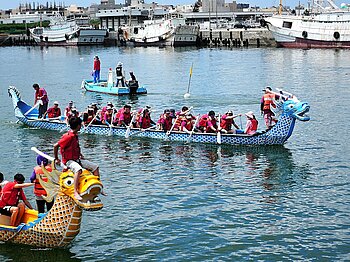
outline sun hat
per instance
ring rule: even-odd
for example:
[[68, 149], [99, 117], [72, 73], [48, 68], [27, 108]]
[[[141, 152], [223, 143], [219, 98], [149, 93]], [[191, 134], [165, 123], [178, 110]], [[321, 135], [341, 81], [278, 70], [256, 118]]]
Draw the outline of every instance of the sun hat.
[[112, 110], [114, 108], [110, 106], [109, 107], [108, 105], [107, 110]]
[[250, 118], [254, 118], [254, 112], [252, 111], [248, 111], [250, 112], [245, 113], [246, 116]]
[[53, 105], [54, 104], [55, 105], [59, 105], [59, 102], [58, 101], [54, 101]]
[[233, 115], [233, 111], [231, 110], [229, 110], [225, 113], [228, 115]]

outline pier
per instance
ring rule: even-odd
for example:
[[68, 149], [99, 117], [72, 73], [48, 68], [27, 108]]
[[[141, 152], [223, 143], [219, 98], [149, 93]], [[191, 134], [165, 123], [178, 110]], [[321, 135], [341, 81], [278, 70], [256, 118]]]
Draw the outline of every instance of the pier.
[[275, 41], [270, 31], [265, 28], [231, 29], [221, 28], [223, 29], [212, 29], [200, 30], [199, 37], [199, 46], [213, 46], [242, 47], [265, 47], [276, 46]]

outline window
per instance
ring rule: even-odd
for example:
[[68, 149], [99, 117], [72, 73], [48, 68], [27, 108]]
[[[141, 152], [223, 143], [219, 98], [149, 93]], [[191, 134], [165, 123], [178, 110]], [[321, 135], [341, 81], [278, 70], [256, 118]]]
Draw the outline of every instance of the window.
[[292, 28], [292, 22], [283, 21], [282, 27], [287, 28]]

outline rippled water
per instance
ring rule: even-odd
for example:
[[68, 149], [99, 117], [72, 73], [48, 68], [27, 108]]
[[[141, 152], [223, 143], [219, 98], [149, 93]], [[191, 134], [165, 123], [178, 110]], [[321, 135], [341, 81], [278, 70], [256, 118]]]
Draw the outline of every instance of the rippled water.
[[[88, 48], [53, 48], [13, 47], [0, 49], [1, 79], [0, 118], [3, 123], [0, 128], [2, 143], [0, 149], [0, 169], [9, 179], [18, 171], [29, 177], [35, 164], [35, 156], [30, 147], [35, 146], [49, 153], [61, 134], [57, 132], [29, 129], [16, 123], [11, 102], [7, 95], [7, 87], [12, 84], [19, 88], [25, 101], [33, 103], [32, 83], [38, 82], [48, 90], [51, 101], [57, 100], [64, 104], [72, 98], [81, 109], [91, 102], [105, 103], [110, 100], [120, 106], [127, 102], [137, 106], [152, 105], [157, 116], [165, 107], [180, 108], [184, 104], [194, 106], [195, 113], [203, 113], [211, 109], [222, 112], [230, 108], [237, 112], [258, 111], [263, 86], [284, 87], [311, 104], [311, 121], [305, 123], [297, 122], [293, 135], [283, 147], [233, 147], [178, 143], [148, 139], [131, 138], [127, 139], [87, 135], [81, 135], [80, 142], [86, 157], [100, 163], [102, 177], [108, 196], [103, 198], [105, 207], [99, 212], [84, 212], [81, 232], [69, 249], [39, 249], [0, 243], [0, 260], [19, 261], [57, 261], [80, 260], [84, 261], [157, 260], [190, 261], [216, 260], [231, 261], [243, 260], [282, 261], [350, 260], [349, 200], [349, 159], [350, 147], [347, 143], [350, 117], [347, 108], [350, 101], [350, 50], [230, 49]], [[107, 69], [122, 60], [126, 71], [133, 70], [141, 83], [148, 85], [149, 94], [131, 100], [127, 97], [120, 98], [92, 93], [83, 93], [80, 88], [81, 79], [88, 77], [92, 66], [92, 57], [97, 54], [102, 59], [102, 76], [106, 76]], [[189, 69], [193, 61], [194, 65], [191, 87], [191, 98], [185, 101], [182, 96], [187, 90]], [[25, 193], [34, 205], [33, 193], [28, 189]], [[259, 115], [261, 127], [264, 122]]]

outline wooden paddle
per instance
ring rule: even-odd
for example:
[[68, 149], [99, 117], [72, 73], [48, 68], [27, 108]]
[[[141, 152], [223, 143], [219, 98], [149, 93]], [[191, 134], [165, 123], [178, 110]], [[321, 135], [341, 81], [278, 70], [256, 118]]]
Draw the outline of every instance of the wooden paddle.
[[219, 129], [220, 128], [221, 118], [220, 114], [218, 114], [218, 119], [219, 117], [218, 123], [217, 138], [217, 144], [221, 144], [221, 133]]
[[41, 104], [41, 100], [39, 100], [35, 105], [26, 112], [25, 111], [24, 116], [26, 116], [33, 110], [38, 106]]
[[[38, 154], [39, 155], [40, 155], [50, 161], [53, 162], [55, 161], [54, 157], [52, 157], [46, 154], [35, 147], [31, 147], [31, 150]], [[68, 169], [68, 167], [61, 162], [61, 167], [64, 169]]]
[[187, 140], [187, 142], [190, 142], [192, 134], [194, 133], [194, 129], [196, 128], [196, 125], [200, 117], [200, 114], [198, 114], [195, 122], [189, 136]]
[[127, 128], [125, 135], [125, 138], [129, 138], [129, 137], [131, 130], [131, 126], [132, 126], [134, 121], [137, 114], [137, 112], [133, 112], [133, 116], [128, 127]]

